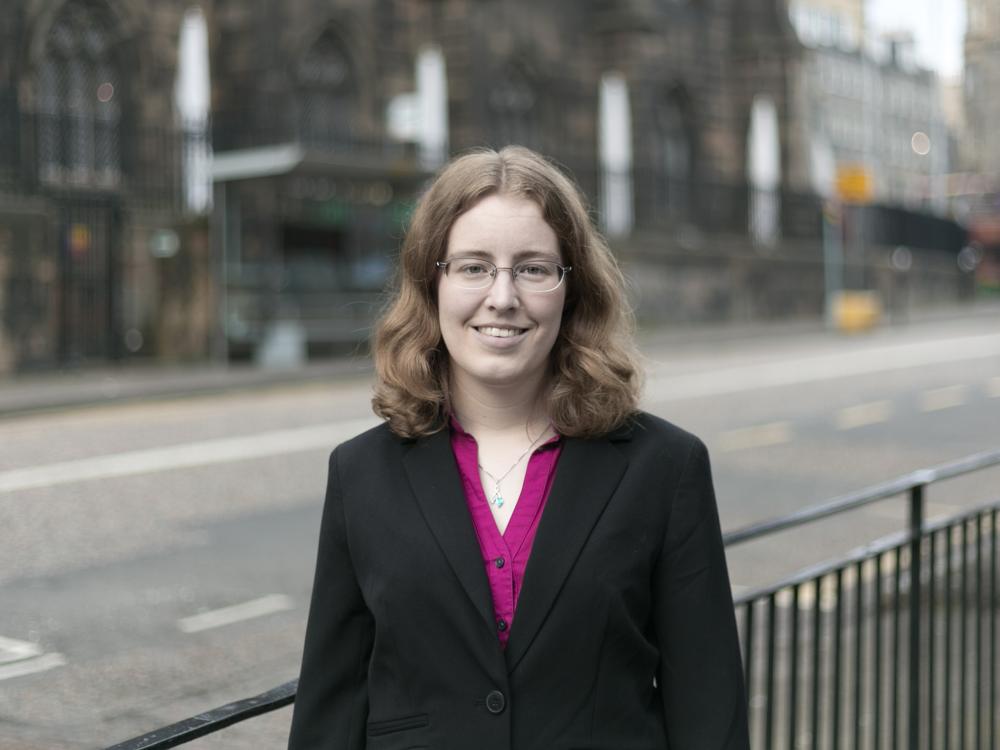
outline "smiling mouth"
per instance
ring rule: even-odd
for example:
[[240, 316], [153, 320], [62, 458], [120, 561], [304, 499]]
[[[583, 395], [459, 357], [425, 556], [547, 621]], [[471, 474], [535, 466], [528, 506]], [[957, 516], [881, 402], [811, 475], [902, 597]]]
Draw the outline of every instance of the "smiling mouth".
[[484, 335], [502, 338], [507, 338], [519, 335], [527, 331], [525, 328], [502, 327], [486, 326], [476, 326], [475, 329]]

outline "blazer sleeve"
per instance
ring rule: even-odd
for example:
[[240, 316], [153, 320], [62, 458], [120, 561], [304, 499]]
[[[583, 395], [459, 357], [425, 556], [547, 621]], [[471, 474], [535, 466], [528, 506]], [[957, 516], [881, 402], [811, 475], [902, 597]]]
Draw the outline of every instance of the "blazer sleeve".
[[368, 709], [367, 674], [373, 639], [373, 621], [362, 597], [348, 548], [343, 501], [338, 474], [337, 455], [335, 450], [329, 461], [329, 476], [321, 525], [314, 582], [305, 638], [303, 657], [288, 746], [290, 750], [316, 750], [322, 749], [361, 750], [365, 747]]
[[670, 510], [663, 545], [654, 573], [654, 625], [662, 657], [656, 679], [664, 710], [669, 750], [749, 750], [747, 708], [735, 615], [707, 449], [698, 439], [688, 455]]

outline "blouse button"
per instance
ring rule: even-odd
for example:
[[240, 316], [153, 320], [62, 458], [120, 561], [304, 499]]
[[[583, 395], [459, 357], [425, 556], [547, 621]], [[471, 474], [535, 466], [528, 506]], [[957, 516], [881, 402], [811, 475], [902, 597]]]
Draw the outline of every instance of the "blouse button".
[[503, 632], [507, 630], [508, 625], [505, 619], [501, 618], [497, 622], [497, 626], [499, 631]]
[[495, 567], [499, 569], [504, 567], [505, 563], [505, 561], [503, 557], [497, 557], [494, 562], [495, 562]]

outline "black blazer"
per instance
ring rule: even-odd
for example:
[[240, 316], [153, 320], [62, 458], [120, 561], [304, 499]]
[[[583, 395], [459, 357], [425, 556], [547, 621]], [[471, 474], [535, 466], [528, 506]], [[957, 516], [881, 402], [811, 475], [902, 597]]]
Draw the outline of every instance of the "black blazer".
[[446, 431], [413, 442], [397, 438], [384, 424], [339, 446], [332, 454], [302, 666], [289, 743], [290, 750], [710, 750], [743, 750], [749, 747], [745, 698], [736, 626], [707, 452], [700, 440], [665, 421], [643, 413], [628, 427], [601, 439], [566, 439], [528, 564], [506, 651], [499, 646], [488, 580]]

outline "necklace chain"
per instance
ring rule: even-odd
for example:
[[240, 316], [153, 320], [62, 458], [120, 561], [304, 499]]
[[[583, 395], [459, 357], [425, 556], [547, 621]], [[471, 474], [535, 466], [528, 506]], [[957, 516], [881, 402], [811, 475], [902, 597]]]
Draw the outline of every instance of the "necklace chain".
[[483, 471], [488, 478], [492, 480], [496, 487], [495, 491], [488, 499], [489, 503], [499, 509], [503, 506], [504, 502], [501, 487], [501, 482], [514, 470], [536, 445], [547, 433], [547, 427], [528, 447], [506, 471], [498, 478], [486, 469], [481, 463], [477, 462], [479, 469]]

